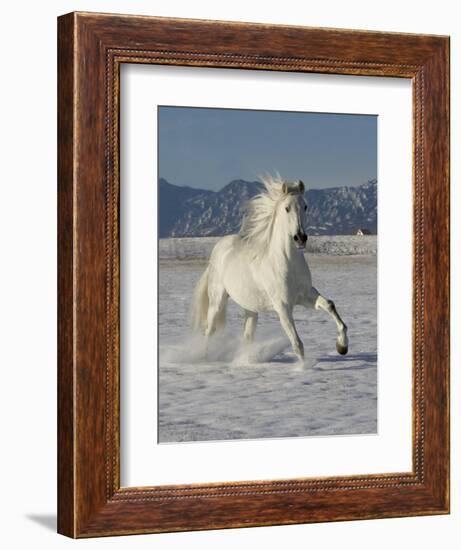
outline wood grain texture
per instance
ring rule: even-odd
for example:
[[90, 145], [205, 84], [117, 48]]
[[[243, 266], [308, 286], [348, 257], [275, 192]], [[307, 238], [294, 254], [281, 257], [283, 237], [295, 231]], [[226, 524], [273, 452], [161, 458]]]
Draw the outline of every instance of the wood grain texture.
[[[58, 532], [74, 537], [202, 529], [446, 513], [449, 507], [449, 42], [447, 37], [126, 16], [76, 13], [59, 17], [59, 113], [58, 124], [59, 148], [58, 178], [59, 200], [59, 320], [58, 427], [59, 465]], [[315, 479], [311, 478], [179, 486], [120, 488], [119, 366], [119, 68], [124, 62], [342, 74], [404, 77], [413, 79], [414, 121], [414, 145], [413, 412], [413, 471], [378, 475]]]
[[73, 455], [74, 443], [74, 386], [73, 371], [74, 367], [73, 348], [73, 307], [74, 303], [73, 274], [74, 265], [73, 260], [74, 245], [73, 232], [74, 227], [73, 220], [74, 205], [73, 201], [74, 123], [73, 119], [74, 83], [73, 59], [74, 53], [74, 42], [73, 38], [74, 26], [73, 16], [69, 16], [58, 20], [58, 140], [59, 150], [57, 171], [58, 179], [58, 337], [58, 438], [57, 446], [58, 454], [58, 531], [73, 536], [75, 535], [74, 524], [75, 511], [74, 504], [74, 483], [75, 463]]

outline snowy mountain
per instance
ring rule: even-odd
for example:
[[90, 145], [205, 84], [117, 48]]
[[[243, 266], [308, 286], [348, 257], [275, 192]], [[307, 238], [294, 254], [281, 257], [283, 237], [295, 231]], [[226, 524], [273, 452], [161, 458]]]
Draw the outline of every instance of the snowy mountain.
[[[162, 178], [159, 181], [159, 234], [160, 238], [177, 237], [219, 236], [239, 232], [242, 216], [242, 209], [246, 201], [260, 192], [262, 185], [258, 182], [249, 182], [242, 180], [234, 180], [217, 192], [208, 190], [173, 185]], [[308, 230], [309, 235], [345, 235], [356, 234], [358, 227], [377, 234], [377, 183], [375, 179], [366, 183], [355, 187], [342, 187], [323, 189], [314, 189], [306, 191]]]

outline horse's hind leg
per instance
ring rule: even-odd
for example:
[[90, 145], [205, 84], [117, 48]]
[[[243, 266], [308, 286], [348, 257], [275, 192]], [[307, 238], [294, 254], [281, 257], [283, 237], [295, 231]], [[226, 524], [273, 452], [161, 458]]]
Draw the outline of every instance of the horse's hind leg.
[[257, 323], [258, 318], [258, 314], [249, 310], [245, 310], [244, 334], [245, 341], [249, 343], [253, 341]]
[[331, 300], [327, 299], [323, 296], [314, 288], [312, 288], [312, 294], [310, 298], [310, 303], [316, 310], [320, 309], [327, 312], [334, 320], [337, 326], [338, 331], [338, 335], [336, 343], [336, 348], [339, 354], [344, 355], [348, 353], [348, 344], [347, 327], [337, 312], [334, 302]]
[[205, 333], [207, 339], [218, 329], [223, 327], [225, 323], [226, 308], [228, 297], [228, 295], [223, 285], [209, 285], [209, 303], [207, 317], [207, 325]]

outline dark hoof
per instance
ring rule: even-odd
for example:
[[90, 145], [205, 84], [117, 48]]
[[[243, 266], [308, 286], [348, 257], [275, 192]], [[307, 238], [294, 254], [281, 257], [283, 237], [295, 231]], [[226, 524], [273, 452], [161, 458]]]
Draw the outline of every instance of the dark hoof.
[[344, 346], [338, 343], [336, 343], [336, 347], [337, 351], [340, 355], [346, 355], [348, 352], [348, 347], [346, 346]]

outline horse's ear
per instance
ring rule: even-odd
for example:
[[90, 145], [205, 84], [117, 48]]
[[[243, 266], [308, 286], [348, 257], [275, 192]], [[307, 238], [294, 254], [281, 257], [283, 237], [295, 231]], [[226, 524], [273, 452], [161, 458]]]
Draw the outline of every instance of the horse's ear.
[[282, 188], [282, 192], [285, 194], [289, 193], [288, 192], [288, 187], [287, 183], [283, 183]]
[[305, 186], [303, 181], [299, 180], [298, 186], [299, 190], [300, 193], [303, 194], [305, 190]]

